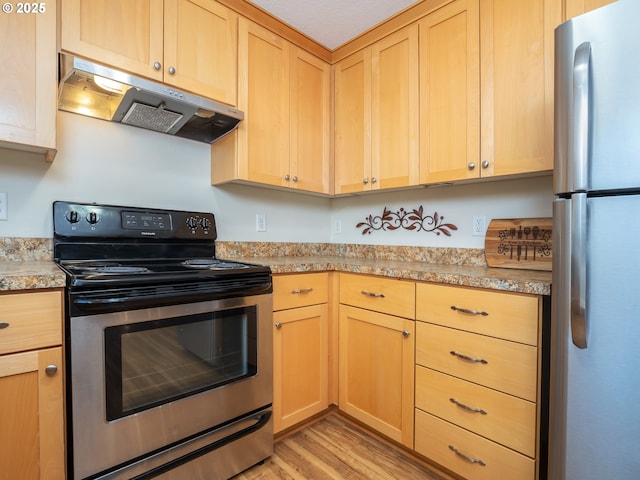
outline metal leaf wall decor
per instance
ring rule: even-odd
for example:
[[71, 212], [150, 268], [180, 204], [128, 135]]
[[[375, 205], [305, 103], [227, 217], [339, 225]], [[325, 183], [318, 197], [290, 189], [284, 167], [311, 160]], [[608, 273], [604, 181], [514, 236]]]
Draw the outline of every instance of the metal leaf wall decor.
[[451, 236], [451, 230], [455, 231], [457, 228], [454, 224], [448, 223], [444, 223], [444, 216], [440, 216], [436, 211], [433, 215], [424, 215], [423, 205], [410, 211], [403, 208], [394, 213], [385, 206], [382, 215], [378, 216], [369, 215], [364, 221], [357, 224], [356, 228], [364, 227], [362, 234], [370, 234], [375, 230], [390, 231], [400, 229], [430, 232], [440, 235], [442, 233], [447, 236]]

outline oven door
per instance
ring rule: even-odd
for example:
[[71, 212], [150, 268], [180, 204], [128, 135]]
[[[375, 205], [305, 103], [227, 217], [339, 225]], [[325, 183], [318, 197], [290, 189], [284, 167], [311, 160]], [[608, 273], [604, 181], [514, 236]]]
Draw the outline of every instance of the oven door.
[[197, 437], [270, 406], [272, 402], [272, 307], [271, 294], [85, 316], [71, 317], [68, 334], [70, 346], [69, 366], [73, 477], [79, 479], [114, 469], [149, 454]]

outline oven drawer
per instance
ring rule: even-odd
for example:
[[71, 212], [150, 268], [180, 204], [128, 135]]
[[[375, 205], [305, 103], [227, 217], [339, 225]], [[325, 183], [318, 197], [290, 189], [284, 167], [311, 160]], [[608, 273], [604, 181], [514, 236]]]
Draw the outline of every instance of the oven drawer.
[[486, 480], [505, 479], [534, 480], [535, 474], [535, 461], [516, 452], [419, 410], [416, 410], [415, 421], [415, 450], [421, 454], [468, 480]]
[[340, 277], [340, 303], [388, 314], [411, 319], [415, 319], [415, 282], [380, 277], [342, 273]]
[[518, 451], [531, 457], [535, 457], [536, 425], [536, 407], [535, 403], [512, 396], [423, 367], [416, 365], [416, 407]]
[[323, 272], [319, 273], [290, 274], [282, 275], [277, 275], [273, 277], [273, 309], [276, 311], [319, 304], [328, 302], [328, 273]]
[[451, 375], [535, 402], [537, 394], [537, 351], [536, 347], [457, 330], [421, 322], [416, 322], [416, 363]]
[[44, 292], [12, 294], [0, 294], [0, 354], [22, 351], [60, 345], [62, 341], [62, 291], [48, 291]]

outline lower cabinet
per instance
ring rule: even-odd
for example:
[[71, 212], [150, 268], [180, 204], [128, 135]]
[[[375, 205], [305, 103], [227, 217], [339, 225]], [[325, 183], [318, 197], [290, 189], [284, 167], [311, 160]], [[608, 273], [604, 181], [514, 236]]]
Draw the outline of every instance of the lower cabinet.
[[540, 298], [536, 296], [494, 292], [477, 289], [431, 284], [417, 284], [415, 450], [466, 479], [475, 480], [506, 478], [533, 480], [537, 477], [539, 466], [539, 426], [542, 404], [540, 396], [541, 354], [539, 335], [541, 312]]
[[64, 445], [63, 372], [61, 339], [62, 329], [62, 295], [60, 290], [36, 293], [0, 294], [0, 478], [27, 480], [59, 480], [65, 478]]
[[413, 448], [414, 384], [414, 351], [415, 321], [411, 318], [405, 318], [386, 313], [396, 311], [413, 316], [415, 288], [414, 282], [346, 274], [340, 274], [339, 336], [339, 409], [390, 438], [408, 447]]
[[325, 410], [328, 406], [328, 375], [329, 361], [328, 350], [329, 346], [328, 329], [329, 318], [328, 299], [328, 273], [314, 273], [274, 276], [274, 338], [274, 432], [279, 432]]

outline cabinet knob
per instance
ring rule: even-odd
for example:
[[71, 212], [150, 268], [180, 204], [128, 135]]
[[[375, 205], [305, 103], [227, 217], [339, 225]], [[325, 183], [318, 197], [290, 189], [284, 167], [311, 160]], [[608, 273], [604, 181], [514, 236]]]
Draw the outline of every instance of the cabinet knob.
[[153, 67], [156, 71], [159, 71], [160, 70], [162, 66], [161, 63], [157, 62], [154, 62]]
[[176, 73], [176, 69], [172, 66], [170, 68], [169, 66], [168, 72], [172, 75]]
[[298, 177], [296, 176], [294, 176], [292, 180], [295, 182], [299, 181], [298, 180]]
[[284, 180], [287, 181], [291, 180], [290, 179], [290, 175], [288, 174], [284, 176]]
[[279, 329], [282, 327], [282, 323], [280, 322], [276, 322], [275, 325], [276, 328]]
[[468, 169], [471, 170], [475, 169], [475, 165], [476, 166], [474, 162], [470, 162], [468, 165]]
[[45, 369], [45, 372], [47, 376], [53, 376], [57, 373], [58, 369], [57, 365], [51, 364], [52, 365], [48, 365]]
[[377, 182], [377, 178], [376, 177], [372, 177], [371, 182], [372, 184]]
[[406, 330], [405, 329], [402, 333], [404, 337], [408, 337], [410, 335], [410, 331]]
[[368, 178], [364, 178], [363, 181], [364, 184], [367, 184], [368, 182]]
[[0, 329], [4, 329], [9, 327], [10, 325], [9, 323], [5, 322], [0, 322]]
[[486, 168], [485, 169], [489, 167], [489, 162], [485, 160], [486, 161], [483, 161], [481, 165], [482, 165], [482, 168]]

